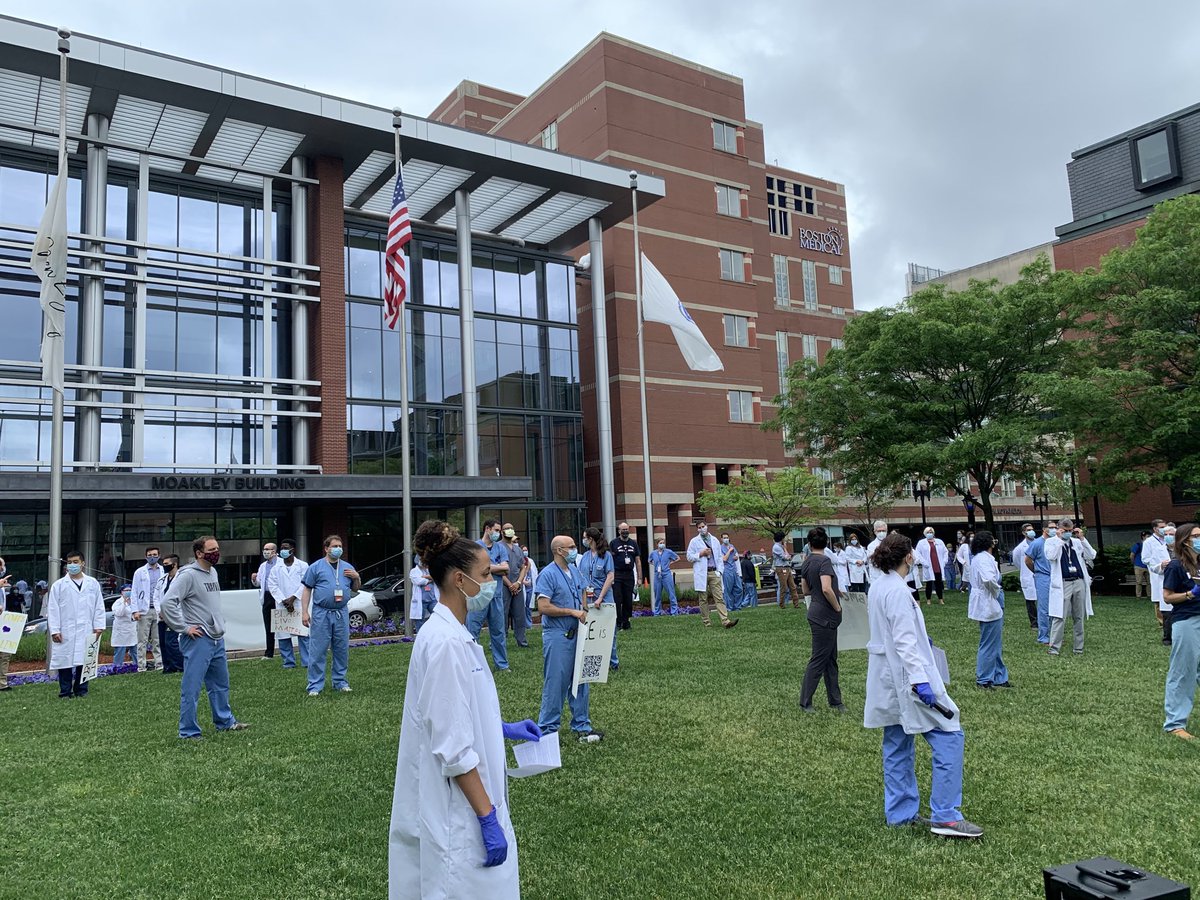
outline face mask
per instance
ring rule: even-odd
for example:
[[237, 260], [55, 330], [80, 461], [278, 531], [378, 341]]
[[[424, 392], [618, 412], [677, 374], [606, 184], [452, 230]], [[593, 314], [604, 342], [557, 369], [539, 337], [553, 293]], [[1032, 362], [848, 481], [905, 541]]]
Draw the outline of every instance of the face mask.
[[480, 587], [480, 591], [474, 596], [466, 596], [468, 609], [472, 611], [479, 611], [486, 608], [490, 603], [493, 598], [497, 584], [494, 580], [486, 583], [480, 583], [463, 573], [466, 578]]
[[708, 532], [706, 527], [700, 527], [699, 532], [700, 536], [705, 537], [707, 536]]
[[1194, 537], [1191, 540], [1191, 545], [1194, 552], [1200, 553], [1200, 538]]
[[584, 537], [582, 543], [585, 548], [590, 548], [592, 545], [590, 538]]
[[1036, 538], [1036, 534], [1033, 530], [1025, 531], [1025, 535], [1030, 541]]
[[329, 549], [329, 556], [335, 560], [337, 560], [341, 558], [343, 554], [343, 547], [333, 547]]
[[930, 540], [934, 538], [934, 533], [932, 532], [926, 532], [925, 535], [926, 540]]
[[274, 551], [264, 550], [262, 554], [264, 560], [270, 560], [274, 555]]
[[288, 549], [282, 549], [279, 554], [281, 558], [285, 559], [289, 559], [292, 555], [292, 551]]
[[175, 565], [171, 563], [164, 563], [163, 566], [164, 571], [169, 572], [174, 571]]
[[914, 563], [914, 559], [911, 555], [905, 559], [905, 564], [909, 571], [911, 571], [913, 567]]
[[882, 541], [886, 536], [887, 532], [875, 532], [876, 538]]
[[722, 543], [725, 545], [729, 545], [730, 543], [730, 538], [726, 537], [722, 539]]
[[504, 536], [510, 540], [515, 538], [515, 530], [511, 528], [504, 530]]
[[1175, 536], [1170, 534], [1166, 535], [1165, 540], [1166, 545], [1170, 546], [1175, 543]]
[[1156, 528], [1155, 530], [1155, 534], [1161, 537], [1165, 534], [1165, 529], [1161, 528]]
[[495, 530], [492, 534], [492, 542], [499, 542], [502, 538], [502, 534], [500, 530]]
[[82, 570], [82, 565], [77, 563], [68, 563], [65, 568], [69, 574], [74, 576], [80, 574]]
[[620, 533], [620, 537], [623, 539], [627, 539], [629, 536], [629, 531], [627, 530], [622, 530]]
[[657, 546], [658, 550], [663, 550], [665, 547], [665, 543], [663, 542], [659, 542]]
[[155, 566], [158, 565], [160, 558], [157, 556], [146, 556], [146, 563], [151, 566]]
[[576, 548], [571, 548], [567, 551], [566, 558], [566, 562], [570, 564], [574, 564], [577, 560], [578, 556], [578, 552]]
[[128, 601], [129, 600], [131, 595], [128, 591], [124, 591], [121, 595], [124, 601]]
[[203, 559], [213, 565], [219, 563], [221, 555], [220, 550], [208, 552], [203, 553]]
[[858, 546], [859, 542], [856, 538], [851, 540], [851, 545], [856, 546]]

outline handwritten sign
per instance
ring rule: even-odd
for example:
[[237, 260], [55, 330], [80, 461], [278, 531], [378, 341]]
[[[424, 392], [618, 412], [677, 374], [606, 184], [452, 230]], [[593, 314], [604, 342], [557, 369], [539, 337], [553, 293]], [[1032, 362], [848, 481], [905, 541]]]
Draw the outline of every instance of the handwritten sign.
[[97, 677], [101, 636], [97, 634], [89, 644], [86, 651], [80, 679], [80, 683], [85, 683]]
[[0, 614], [0, 653], [15, 654], [21, 637], [28, 618], [26, 614], [9, 611]]
[[838, 629], [838, 652], [866, 649], [870, 636], [870, 631], [867, 602], [867, 594], [859, 592], [851, 592], [843, 595], [841, 599], [842, 613], [842, 622]]
[[284, 608], [277, 608], [272, 611], [272, 630], [277, 633], [284, 633], [299, 636], [309, 636], [310, 628], [303, 625], [302, 612], [298, 603], [296, 608], [290, 612]]
[[609, 667], [616, 627], [616, 604], [601, 604], [599, 609], [590, 609], [585, 623], [580, 626], [576, 644], [576, 654], [572, 690], [572, 696], [576, 695], [580, 685], [587, 683], [607, 683]]

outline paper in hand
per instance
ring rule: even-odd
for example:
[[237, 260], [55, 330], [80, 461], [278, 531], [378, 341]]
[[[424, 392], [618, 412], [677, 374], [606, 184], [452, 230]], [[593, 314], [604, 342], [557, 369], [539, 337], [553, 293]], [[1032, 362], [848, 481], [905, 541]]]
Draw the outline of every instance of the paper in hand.
[[544, 773], [562, 767], [558, 732], [553, 732], [543, 736], [538, 742], [528, 741], [512, 745], [518, 767], [508, 769], [507, 774], [516, 779]]

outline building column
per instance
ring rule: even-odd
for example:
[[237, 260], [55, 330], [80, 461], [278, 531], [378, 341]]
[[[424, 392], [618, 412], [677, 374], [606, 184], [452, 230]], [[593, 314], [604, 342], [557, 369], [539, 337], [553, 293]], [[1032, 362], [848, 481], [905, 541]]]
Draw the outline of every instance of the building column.
[[731, 465], [729, 468], [729, 479], [731, 484], [741, 484], [743, 475], [743, 471], [741, 465]]
[[98, 510], [93, 507], [88, 507], [79, 510], [76, 515], [77, 535], [77, 548], [84, 554], [85, 562], [94, 569], [99, 560], [98, 555], [99, 546], [98, 537]]
[[313, 420], [311, 447], [313, 464], [320, 465], [324, 474], [346, 474], [348, 470], [347, 447], [347, 378], [345, 352], [346, 328], [345, 267], [344, 257], [345, 233], [343, 186], [344, 164], [341, 158], [322, 156], [313, 160], [314, 176], [318, 182], [316, 189], [308, 192], [308, 258], [316, 260], [320, 270], [319, 300], [309, 342], [310, 359], [315, 363], [309, 377], [321, 383], [321, 418]]
[[[291, 232], [291, 260], [298, 265], [308, 265], [308, 194], [306, 184], [292, 181], [291, 192], [292, 227]], [[309, 376], [308, 352], [309, 348], [308, 302], [302, 299], [292, 301], [291, 314], [292, 379], [307, 380]], [[292, 434], [292, 465], [309, 465], [310, 445], [309, 423], [306, 418], [294, 417], [290, 419]], [[299, 552], [308, 553], [308, 524], [307, 507], [299, 506], [294, 511], [294, 537]], [[302, 157], [294, 157], [291, 162], [292, 176], [307, 177], [307, 161]], [[302, 298], [306, 296], [306, 288], [296, 286], [293, 293]], [[292, 409], [298, 411], [307, 410], [307, 403], [293, 403]], [[302, 278], [306, 274], [303, 270], [292, 269], [292, 278]], [[302, 397], [307, 394], [307, 388], [295, 388], [296, 395]]]
[[609, 378], [605, 278], [602, 229], [599, 219], [593, 217], [588, 222], [591, 283], [591, 295], [594, 336], [596, 411], [599, 453], [602, 529], [607, 535], [614, 532], [616, 523], [615, 476], [613, 457], [612, 417]]
[[690, 536], [694, 530], [692, 522], [694, 515], [694, 510], [692, 505], [688, 504], [681, 504], [678, 509], [677, 514], [676, 525], [682, 529], [686, 540], [690, 539]]
[[[97, 371], [103, 362], [104, 262], [99, 259], [89, 259], [83, 264], [88, 273], [82, 280], [79, 309], [79, 350], [77, 358], [84, 369], [81, 381], [99, 387], [100, 377]], [[108, 151], [104, 144], [89, 143], [86, 156], [85, 196], [83, 229], [85, 233], [100, 237], [105, 235], [106, 225], [107, 173]], [[101, 410], [93, 406], [77, 406], [75, 410], [76, 420], [75, 460], [84, 464], [81, 468], [96, 468], [100, 460], [101, 436]], [[109, 120], [101, 114], [88, 115], [86, 126], [87, 134], [101, 140], [108, 138]], [[98, 389], [81, 391], [81, 399], [95, 402], [101, 397]], [[85, 248], [92, 253], [103, 253], [103, 241], [88, 241]]]
[[[478, 392], [476, 378], [474, 351], [475, 337], [473, 295], [473, 258], [469, 193], [464, 190], [455, 190], [455, 202], [460, 313], [462, 386], [463, 392], [463, 435], [465, 459], [465, 475], [479, 477]], [[474, 503], [466, 508], [465, 526], [470, 537], [480, 534], [479, 508]]]
[[702, 489], [706, 492], [714, 492], [717, 486], [716, 475], [716, 463], [704, 463], [702, 467]]

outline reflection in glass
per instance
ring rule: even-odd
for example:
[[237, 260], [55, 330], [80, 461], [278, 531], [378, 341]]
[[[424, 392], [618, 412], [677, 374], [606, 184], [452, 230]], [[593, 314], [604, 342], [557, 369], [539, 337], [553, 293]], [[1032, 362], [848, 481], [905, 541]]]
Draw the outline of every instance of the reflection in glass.
[[483, 253], [474, 253], [473, 258], [472, 283], [474, 307], [477, 313], [494, 313], [496, 309], [496, 300], [494, 279], [492, 270], [493, 259], [491, 254]]

